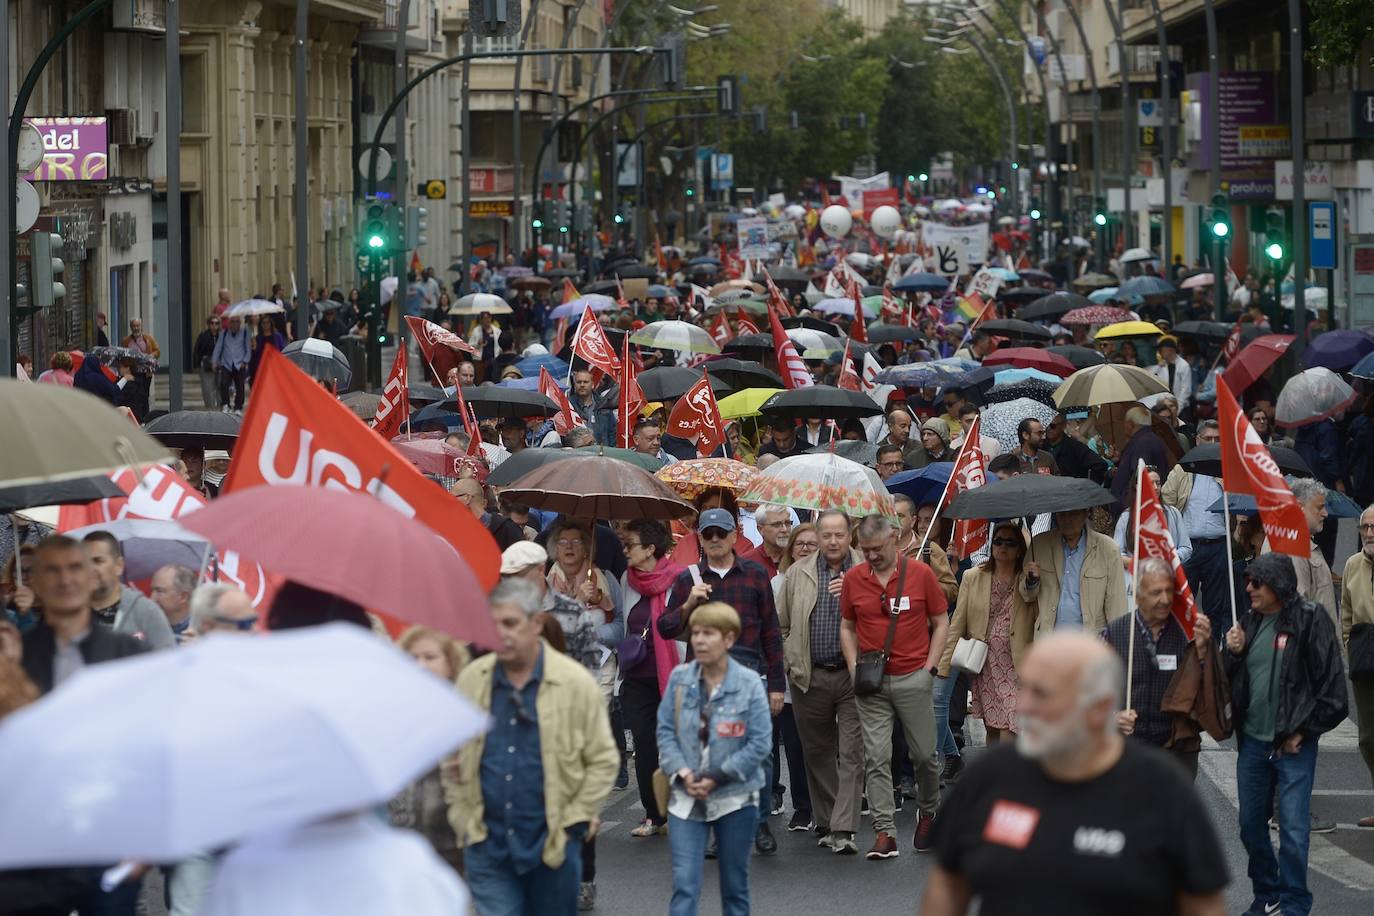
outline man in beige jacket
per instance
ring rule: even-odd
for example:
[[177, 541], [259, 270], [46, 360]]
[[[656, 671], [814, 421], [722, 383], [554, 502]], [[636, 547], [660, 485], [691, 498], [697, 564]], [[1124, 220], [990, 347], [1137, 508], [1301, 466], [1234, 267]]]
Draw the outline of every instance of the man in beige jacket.
[[[1361, 549], [1348, 559], [1343, 571], [1340, 616], [1340, 630], [1342, 644], [1348, 651], [1351, 629], [1358, 624], [1374, 624], [1374, 506], [1363, 510], [1359, 520], [1359, 533]], [[1352, 681], [1358, 736], [1358, 746], [1365, 764], [1374, 781], [1374, 680], [1361, 679]], [[1361, 827], [1374, 827], [1374, 814], [1360, 819], [1357, 823]]]
[[857, 855], [858, 849], [853, 838], [859, 822], [864, 775], [864, 745], [853, 685], [840, 647], [840, 588], [849, 569], [861, 563], [863, 558], [850, 545], [850, 521], [841, 511], [831, 509], [821, 513], [817, 522], [820, 550], [816, 557], [795, 562], [785, 573], [777, 603], [787, 673], [798, 734], [802, 743], [814, 819], [821, 834], [820, 845], [842, 855]]
[[[1314, 539], [1310, 544], [1309, 558], [1291, 557], [1296, 574], [1298, 594], [1320, 605], [1326, 610], [1337, 630], [1341, 633], [1341, 625], [1338, 616], [1339, 607], [1337, 603], [1332, 574], [1320, 549]], [[1314, 538], [1323, 528], [1327, 517], [1325, 485], [1313, 478], [1298, 478], [1289, 485], [1301, 508], [1308, 524], [1310, 537]], [[1273, 552], [1267, 536], [1260, 547], [1260, 555]]]
[[1034, 537], [1025, 566], [1028, 576], [1026, 598], [1039, 603], [1034, 638], [1039, 639], [1058, 629], [1080, 630], [1093, 634], [1099, 633], [1110, 620], [1127, 613], [1124, 572], [1115, 540], [1086, 526], [1087, 510], [1054, 512], [1055, 527]]

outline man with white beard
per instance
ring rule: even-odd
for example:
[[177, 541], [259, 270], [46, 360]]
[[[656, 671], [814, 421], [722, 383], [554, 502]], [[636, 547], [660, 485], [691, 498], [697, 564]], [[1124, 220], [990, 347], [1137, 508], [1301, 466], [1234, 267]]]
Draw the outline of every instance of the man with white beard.
[[1034, 642], [1019, 671], [1017, 740], [988, 749], [969, 767], [939, 810], [932, 837], [938, 860], [926, 888], [921, 913], [932, 916], [966, 913], [974, 896], [981, 897], [981, 916], [1028, 912], [1143, 914], [1173, 912], [1190, 916], [1223, 916], [1228, 875], [1216, 835], [1200, 800], [1181, 768], [1158, 749], [1124, 739], [1117, 729], [1117, 707], [1123, 680], [1122, 664], [1106, 644], [1086, 633], [1060, 632]]

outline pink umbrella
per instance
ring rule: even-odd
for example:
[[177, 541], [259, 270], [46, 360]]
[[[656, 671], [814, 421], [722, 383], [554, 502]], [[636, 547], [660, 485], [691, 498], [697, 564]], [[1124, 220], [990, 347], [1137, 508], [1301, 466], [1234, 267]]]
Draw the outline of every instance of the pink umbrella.
[[484, 483], [488, 472], [485, 465], [477, 459], [437, 438], [411, 439], [397, 438], [390, 441], [393, 446], [423, 473], [454, 478], [463, 477], [466, 470]]
[[1131, 320], [1133, 314], [1127, 310], [1103, 305], [1096, 305], [1072, 310], [1061, 317], [1060, 323], [1066, 325], [1078, 325], [1111, 324]]
[[1213, 286], [1215, 282], [1214, 277], [1212, 273], [1200, 273], [1187, 278], [1180, 283], [1180, 288], [1184, 289], [1205, 288], [1209, 288]]
[[429, 528], [392, 508], [383, 499], [360, 492], [326, 487], [258, 486], [228, 494], [179, 520], [186, 529], [202, 535], [220, 549], [237, 551], [246, 558], [258, 561], [269, 572], [413, 623], [436, 629], [488, 649], [500, 645], [483, 588], [464, 558]]

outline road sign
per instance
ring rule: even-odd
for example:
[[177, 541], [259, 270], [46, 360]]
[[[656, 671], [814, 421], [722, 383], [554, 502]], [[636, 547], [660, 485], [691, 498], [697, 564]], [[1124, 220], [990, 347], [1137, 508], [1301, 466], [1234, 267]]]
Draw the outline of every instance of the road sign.
[[711, 186], [713, 190], [726, 190], [733, 186], [733, 153], [714, 153], [711, 158]]
[[446, 199], [446, 182], [439, 179], [433, 179], [424, 183], [422, 187], [422, 194], [427, 198], [433, 200]]
[[1336, 204], [1330, 201], [1314, 201], [1308, 203], [1308, 218], [1310, 263], [1312, 268], [1334, 270], [1337, 265]]

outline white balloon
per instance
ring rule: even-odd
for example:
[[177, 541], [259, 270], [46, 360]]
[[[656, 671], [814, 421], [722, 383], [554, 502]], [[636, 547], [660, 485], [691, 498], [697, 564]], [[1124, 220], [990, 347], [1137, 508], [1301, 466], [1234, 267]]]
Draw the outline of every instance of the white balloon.
[[824, 233], [831, 238], [842, 238], [848, 234], [853, 225], [853, 218], [849, 211], [838, 205], [831, 205], [823, 210], [820, 217], [820, 225]]
[[869, 220], [870, 226], [875, 234], [884, 239], [891, 239], [901, 226], [901, 214], [896, 208], [886, 205], [875, 208]]

